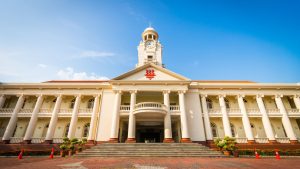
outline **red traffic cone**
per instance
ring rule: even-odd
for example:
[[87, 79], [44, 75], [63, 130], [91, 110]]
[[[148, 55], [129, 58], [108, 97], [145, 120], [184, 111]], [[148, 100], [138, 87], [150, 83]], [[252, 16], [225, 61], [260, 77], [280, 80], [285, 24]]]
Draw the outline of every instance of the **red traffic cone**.
[[54, 148], [52, 148], [50, 156], [51, 159], [53, 159], [54, 155]]
[[255, 157], [256, 159], [260, 159], [261, 158], [258, 152], [255, 150]]
[[278, 150], [275, 150], [275, 158], [279, 160], [280, 158], [281, 160]]
[[18, 159], [22, 159], [24, 150], [21, 150], [18, 156]]

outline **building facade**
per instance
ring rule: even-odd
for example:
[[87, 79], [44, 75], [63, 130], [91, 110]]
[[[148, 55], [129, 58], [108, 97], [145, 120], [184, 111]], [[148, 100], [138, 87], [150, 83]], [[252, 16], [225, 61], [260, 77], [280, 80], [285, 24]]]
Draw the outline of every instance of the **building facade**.
[[153, 28], [149, 27], [142, 34], [142, 39], [138, 47], [138, 63], [134, 69], [111, 80], [103, 81], [51, 81], [40, 83], [1, 83], [0, 88], [0, 136], [3, 143], [61, 143], [63, 137], [74, 138], [86, 138], [91, 142], [125, 142], [129, 143], [136, 142], [144, 143], [151, 142], [209, 142], [216, 138], [221, 138], [225, 136], [235, 137], [238, 143], [275, 144], [297, 144], [300, 140], [300, 85], [295, 83], [256, 83], [248, 81], [202, 81], [192, 80], [166, 69], [162, 61], [162, 46], [159, 41], [159, 35]]

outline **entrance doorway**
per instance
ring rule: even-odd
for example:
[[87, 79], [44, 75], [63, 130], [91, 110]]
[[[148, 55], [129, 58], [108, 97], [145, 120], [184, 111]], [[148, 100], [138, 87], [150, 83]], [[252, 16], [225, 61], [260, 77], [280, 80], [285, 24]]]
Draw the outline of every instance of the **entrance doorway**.
[[164, 128], [163, 123], [159, 122], [141, 122], [136, 125], [136, 141], [139, 143], [158, 143], [163, 142], [164, 136]]

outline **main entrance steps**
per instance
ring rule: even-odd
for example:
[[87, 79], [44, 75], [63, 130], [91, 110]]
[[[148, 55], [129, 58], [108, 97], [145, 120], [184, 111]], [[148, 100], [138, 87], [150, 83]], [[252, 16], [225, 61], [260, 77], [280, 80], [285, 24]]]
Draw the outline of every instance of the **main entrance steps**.
[[99, 144], [83, 151], [75, 155], [79, 157], [226, 157], [220, 152], [212, 150], [207, 147], [197, 143], [102, 143], [104, 144]]

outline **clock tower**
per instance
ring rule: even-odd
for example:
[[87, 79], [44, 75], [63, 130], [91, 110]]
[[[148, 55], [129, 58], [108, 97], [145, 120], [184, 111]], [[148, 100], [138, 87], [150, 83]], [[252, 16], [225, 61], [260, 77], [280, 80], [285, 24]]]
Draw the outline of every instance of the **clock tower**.
[[142, 39], [137, 49], [138, 49], [138, 64], [135, 66], [138, 67], [142, 66], [148, 63], [152, 63], [157, 65], [159, 66], [163, 66], [162, 61], [162, 46], [158, 40], [159, 37], [157, 32], [156, 32], [154, 28], [150, 27], [147, 27], [142, 34]]

